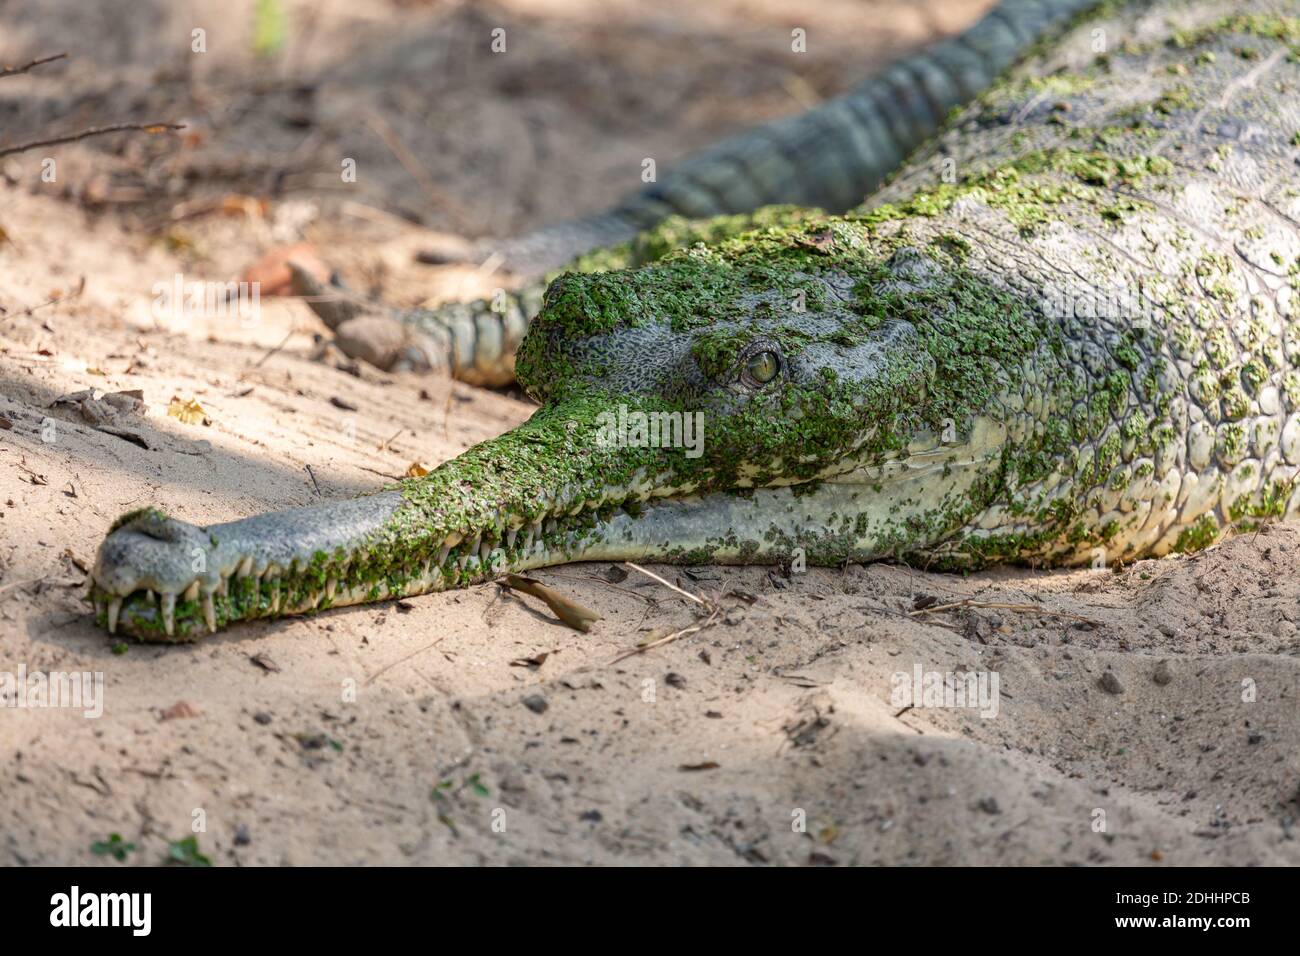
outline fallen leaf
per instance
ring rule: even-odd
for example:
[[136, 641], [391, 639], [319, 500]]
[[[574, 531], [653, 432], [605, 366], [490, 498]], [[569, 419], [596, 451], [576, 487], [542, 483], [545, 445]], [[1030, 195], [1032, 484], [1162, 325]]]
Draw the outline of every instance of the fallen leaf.
[[90, 573], [90, 563], [73, 552], [71, 548], [66, 548], [63, 553], [71, 563], [84, 573]]
[[721, 765], [714, 761], [707, 761], [696, 764], [684, 764], [679, 766], [679, 771], [689, 772], [716, 769]]
[[292, 294], [292, 274], [288, 264], [290, 259], [300, 268], [324, 284], [328, 284], [331, 270], [320, 258], [310, 244], [300, 243], [273, 249], [256, 262], [246, 268], [240, 277], [242, 281], [259, 284], [260, 295], [283, 296]]
[[345, 399], [335, 396], [331, 396], [329, 400], [330, 404], [337, 408], [347, 411], [357, 411], [359, 407]]
[[419, 462], [412, 462], [405, 471], [404, 476], [408, 478], [421, 477], [430, 474], [430, 469]]
[[599, 614], [571, 600], [546, 586], [536, 579], [521, 575], [511, 574], [504, 579], [507, 586], [543, 600], [557, 617], [567, 625], [574, 629], [584, 633], [589, 631], [592, 622], [603, 619]]
[[510, 661], [510, 666], [529, 667], [541, 667], [552, 652], [542, 652], [532, 657], [521, 657]]
[[271, 673], [277, 673], [281, 672], [280, 666], [266, 655], [262, 654], [250, 655], [250, 661], [264, 670]]
[[175, 719], [188, 719], [197, 717], [201, 715], [200, 711], [186, 701], [181, 700], [162, 711], [160, 715], [160, 719], [165, 721]]
[[211, 420], [200, 404], [194, 399], [183, 401], [176, 396], [172, 396], [167, 411], [168, 415], [177, 419], [186, 424], [202, 424], [206, 426], [211, 425]]
[[0, 416], [0, 430], [11, 430], [13, 427], [13, 422], [6, 417]]
[[268, 205], [266, 200], [251, 196], [232, 193], [222, 198], [219, 204], [218, 210], [222, 215], [231, 216], [242, 216], [252, 219], [260, 219], [265, 217]]

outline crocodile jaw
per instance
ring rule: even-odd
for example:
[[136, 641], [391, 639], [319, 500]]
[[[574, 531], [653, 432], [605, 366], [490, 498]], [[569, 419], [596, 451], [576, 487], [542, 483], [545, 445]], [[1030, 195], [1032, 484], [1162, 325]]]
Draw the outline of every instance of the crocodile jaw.
[[[122, 520], [100, 548], [92, 574], [91, 595], [101, 627], [147, 640], [190, 641], [235, 621], [277, 617], [450, 589], [497, 578], [504, 574], [584, 560], [647, 560], [668, 563], [805, 563], [827, 565], [864, 561], [935, 543], [969, 517], [972, 489], [997, 460], [1001, 435], [979, 427], [965, 445], [925, 444], [896, 459], [865, 466], [847, 458], [828, 467], [821, 479], [805, 483], [698, 493], [691, 485], [674, 485], [666, 472], [651, 480], [640, 468], [629, 483], [555, 496], [540, 509], [524, 515], [520, 497], [508, 493], [487, 503], [499, 515], [490, 526], [466, 524], [439, 507], [414, 506], [407, 491], [391, 490], [346, 501], [276, 512], [203, 528], [149, 510]], [[457, 475], [459, 458], [438, 471]], [[399, 532], [416, 527], [415, 537]]]

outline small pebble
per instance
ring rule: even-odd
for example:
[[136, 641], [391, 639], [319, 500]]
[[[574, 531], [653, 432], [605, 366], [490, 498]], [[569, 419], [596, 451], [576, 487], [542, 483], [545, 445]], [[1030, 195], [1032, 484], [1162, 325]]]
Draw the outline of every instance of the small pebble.
[[549, 705], [545, 698], [541, 695], [535, 694], [524, 698], [522, 702], [530, 711], [538, 714], [542, 714], [548, 709]]
[[1125, 688], [1113, 671], [1107, 670], [1102, 676], [1099, 681], [1099, 686], [1108, 693], [1117, 695], [1125, 693]]

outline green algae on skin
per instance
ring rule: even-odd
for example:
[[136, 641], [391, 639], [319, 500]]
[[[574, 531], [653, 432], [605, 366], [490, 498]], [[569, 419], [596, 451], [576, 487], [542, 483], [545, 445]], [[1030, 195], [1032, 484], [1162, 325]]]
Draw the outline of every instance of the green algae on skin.
[[566, 267], [550, 276], [552, 280], [565, 272], [591, 273], [629, 269], [657, 261], [674, 252], [700, 244], [709, 245], [757, 230], [787, 228], [805, 222], [818, 220], [827, 216], [822, 210], [788, 205], [769, 205], [750, 212], [698, 219], [675, 215], [668, 216], [655, 226], [640, 233], [633, 239], [615, 246], [594, 250], [578, 257]]
[[1114, 157], [1094, 150], [1055, 149], [1034, 151], [1008, 162], [968, 174], [955, 184], [943, 183], [902, 203], [889, 203], [864, 210], [855, 216], [869, 223], [906, 220], [914, 216], [933, 217], [948, 211], [960, 198], [975, 198], [1005, 212], [1010, 220], [1026, 232], [1054, 220], [1060, 213], [1056, 208], [1071, 200], [1096, 209], [1106, 218], [1121, 220], [1146, 205], [1130, 198], [1117, 198], [1113, 192], [1118, 186], [1133, 187], [1154, 176], [1166, 176], [1173, 171], [1173, 163], [1161, 156]]

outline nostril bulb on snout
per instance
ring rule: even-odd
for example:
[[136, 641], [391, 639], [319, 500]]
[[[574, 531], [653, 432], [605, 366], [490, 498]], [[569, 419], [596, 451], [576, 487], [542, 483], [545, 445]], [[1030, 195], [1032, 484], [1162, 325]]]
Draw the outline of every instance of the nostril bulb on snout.
[[175, 522], [163, 512], [155, 508], [147, 508], [121, 516], [110, 528], [110, 533], [121, 530], [139, 533], [160, 540], [171, 540], [175, 534]]

